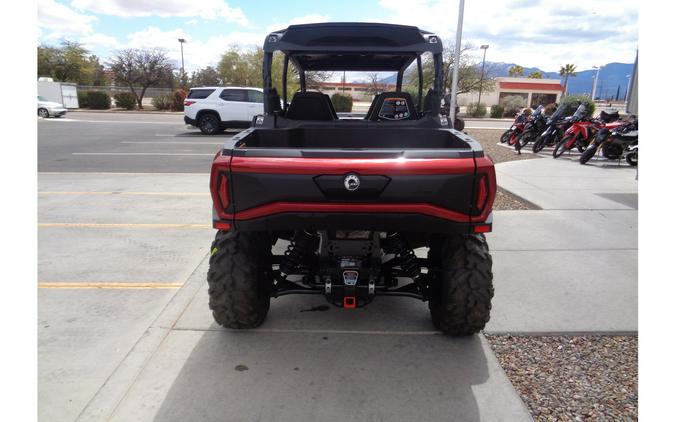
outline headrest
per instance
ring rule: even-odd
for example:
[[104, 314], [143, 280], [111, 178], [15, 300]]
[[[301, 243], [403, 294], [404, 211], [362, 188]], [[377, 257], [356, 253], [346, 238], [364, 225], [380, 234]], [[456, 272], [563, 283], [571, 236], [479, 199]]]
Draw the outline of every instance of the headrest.
[[408, 92], [383, 92], [375, 99], [375, 105], [371, 114], [369, 120], [374, 121], [390, 121], [413, 120], [418, 120], [418, 115], [412, 97]]
[[297, 92], [293, 98], [285, 118], [297, 120], [324, 121], [331, 121], [336, 119], [329, 99], [327, 95], [317, 92]]

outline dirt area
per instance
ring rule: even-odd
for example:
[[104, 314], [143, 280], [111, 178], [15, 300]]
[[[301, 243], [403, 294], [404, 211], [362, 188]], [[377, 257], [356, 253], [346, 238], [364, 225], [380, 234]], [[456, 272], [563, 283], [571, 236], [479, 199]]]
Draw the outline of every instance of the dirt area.
[[506, 373], [528, 407], [535, 421], [620, 421], [638, 420], [638, 336], [532, 336], [486, 335], [487, 339]]
[[[506, 147], [502, 145], [497, 145], [500, 137], [504, 131], [503, 130], [487, 129], [467, 129], [465, 132], [479, 142], [482, 146], [485, 152], [492, 160], [495, 164], [510, 161], [528, 159], [541, 159], [538, 155], [525, 152], [519, 155], [515, 151], [512, 147]], [[529, 151], [529, 145], [525, 148]]]

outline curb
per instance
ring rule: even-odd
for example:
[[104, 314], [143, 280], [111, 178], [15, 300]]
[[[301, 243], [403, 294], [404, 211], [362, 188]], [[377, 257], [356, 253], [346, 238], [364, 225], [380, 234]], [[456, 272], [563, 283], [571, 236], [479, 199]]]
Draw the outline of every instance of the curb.
[[92, 421], [109, 420], [134, 383], [171, 331], [174, 325], [195, 297], [201, 287], [206, 281], [201, 271], [203, 267], [208, 264], [210, 254], [207, 252], [187, 278], [186, 282], [169, 301], [127, 354], [120, 362], [74, 420], [79, 421]]
[[82, 112], [93, 113], [108, 114], [112, 113], [127, 114], [152, 114], [175, 115], [183, 115], [184, 112], [154, 111], [156, 110], [101, 110], [79, 109], [69, 109], [68, 112]]

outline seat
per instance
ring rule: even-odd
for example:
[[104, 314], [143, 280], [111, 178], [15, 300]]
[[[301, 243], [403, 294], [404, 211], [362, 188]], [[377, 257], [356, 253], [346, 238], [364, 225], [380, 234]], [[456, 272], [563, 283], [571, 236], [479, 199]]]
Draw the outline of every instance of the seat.
[[333, 121], [338, 118], [328, 96], [322, 93], [316, 92], [298, 92], [294, 95], [285, 117], [288, 119], [314, 121]]
[[414, 120], [418, 120], [418, 114], [411, 95], [406, 92], [383, 92], [375, 99], [373, 110], [369, 118], [372, 121], [393, 121]]
[[279, 96], [275, 88], [271, 88], [269, 96], [265, 96], [265, 101], [267, 102], [266, 107], [270, 114], [274, 114], [274, 112], [281, 112], [281, 101]]

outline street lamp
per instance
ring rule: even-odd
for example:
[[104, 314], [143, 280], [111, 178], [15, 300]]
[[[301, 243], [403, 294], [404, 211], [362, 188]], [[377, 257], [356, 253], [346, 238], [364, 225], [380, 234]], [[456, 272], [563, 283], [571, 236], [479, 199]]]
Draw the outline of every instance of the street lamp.
[[484, 53], [482, 65], [480, 83], [479, 88], [478, 105], [480, 106], [481, 97], [482, 91], [482, 84], [484, 76], [484, 72], [485, 62], [486, 52], [489, 47], [489, 45], [485, 44], [487, 45], [481, 45], [480, 48], [484, 50]]
[[595, 100], [595, 96], [597, 87], [597, 83], [599, 78], [599, 73], [602, 67], [603, 66], [594, 66], [591, 68], [596, 69], [596, 74], [594, 79], [593, 88], [592, 86], [591, 100]]
[[460, 0], [459, 4], [458, 23], [456, 33], [456, 38], [453, 71], [453, 76], [451, 90], [451, 102], [449, 110], [449, 116], [454, 129], [455, 119], [455, 106], [457, 99], [458, 71], [460, 58], [461, 42], [463, 21], [464, 7], [465, 0]]
[[183, 45], [186, 41], [187, 43], [186, 39], [182, 38], [179, 38], [178, 41], [180, 43], [181, 51], [181, 83], [185, 78], [184, 60], [183, 51]]

